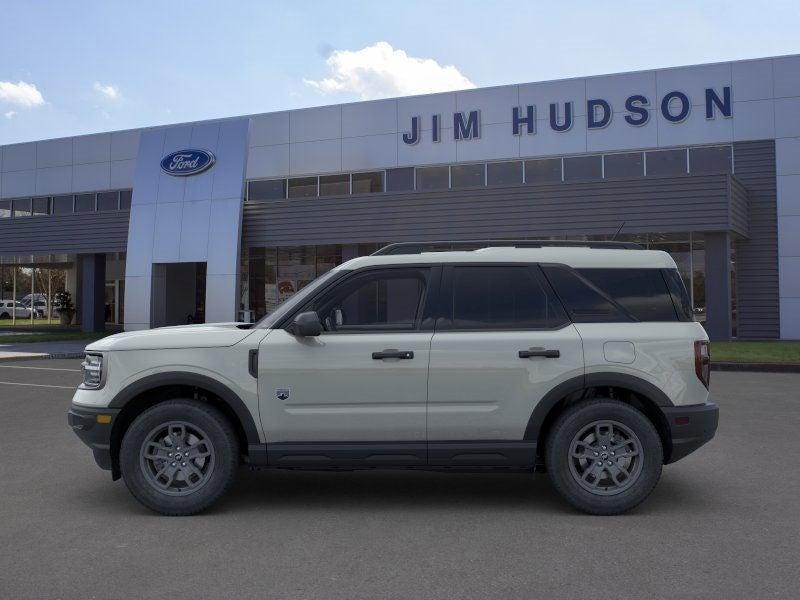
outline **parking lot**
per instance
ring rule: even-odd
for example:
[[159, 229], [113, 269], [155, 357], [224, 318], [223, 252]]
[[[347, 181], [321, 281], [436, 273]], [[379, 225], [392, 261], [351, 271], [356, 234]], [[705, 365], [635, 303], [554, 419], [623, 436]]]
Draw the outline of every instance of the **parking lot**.
[[718, 437], [697, 453], [666, 469], [652, 497], [632, 514], [617, 517], [590, 517], [575, 512], [557, 497], [545, 476], [377, 472], [321, 473], [242, 471], [232, 493], [212, 510], [196, 517], [170, 518], [153, 515], [135, 502], [123, 485], [95, 466], [90, 452], [67, 427], [65, 414], [74, 388], [80, 380], [79, 360], [0, 362], [0, 598], [483, 598], [797, 598], [800, 555], [800, 483], [798, 472], [800, 412], [800, 375], [714, 372], [711, 388], [721, 409]]

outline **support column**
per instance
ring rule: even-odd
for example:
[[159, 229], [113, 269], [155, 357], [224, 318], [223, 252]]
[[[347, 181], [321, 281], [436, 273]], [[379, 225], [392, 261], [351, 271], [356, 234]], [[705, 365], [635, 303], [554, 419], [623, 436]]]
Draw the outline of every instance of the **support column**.
[[729, 233], [705, 233], [705, 284], [706, 306], [706, 329], [710, 339], [722, 341], [730, 339], [732, 326], [731, 315], [731, 279], [730, 275], [731, 267], [731, 245]]
[[104, 331], [105, 315], [104, 305], [105, 301], [105, 254], [79, 255], [81, 267], [81, 302], [80, 306], [81, 316], [81, 327], [83, 331], [88, 332], [93, 331], [100, 332]]

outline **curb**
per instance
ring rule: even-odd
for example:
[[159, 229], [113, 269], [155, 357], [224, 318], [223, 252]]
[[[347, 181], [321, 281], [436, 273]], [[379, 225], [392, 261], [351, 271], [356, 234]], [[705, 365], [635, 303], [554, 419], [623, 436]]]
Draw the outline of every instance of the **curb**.
[[800, 373], [800, 364], [785, 363], [748, 363], [726, 362], [711, 362], [711, 370], [720, 371], [739, 371], [760, 372], [783, 373]]
[[84, 353], [68, 353], [53, 353], [49, 354], [43, 353], [32, 353], [19, 356], [5, 357], [0, 358], [0, 363], [7, 362], [12, 362], [30, 360], [61, 359], [84, 358]]

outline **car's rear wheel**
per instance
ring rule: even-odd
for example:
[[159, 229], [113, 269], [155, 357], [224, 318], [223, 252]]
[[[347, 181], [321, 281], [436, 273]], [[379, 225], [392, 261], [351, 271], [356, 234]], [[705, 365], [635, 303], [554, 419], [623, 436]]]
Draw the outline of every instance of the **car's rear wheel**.
[[660, 477], [663, 460], [663, 450], [659, 435], [652, 423], [641, 411], [620, 401], [605, 399], [582, 401], [569, 408], [557, 418], [548, 437], [546, 451], [546, 462], [549, 475], [558, 492], [573, 506], [590, 514], [607, 515], [623, 513], [640, 504], [652, 492]]
[[224, 415], [210, 405], [190, 400], [170, 400], [146, 410], [136, 418], [125, 433], [120, 450], [120, 469], [127, 487], [138, 501], [152, 510], [167, 515], [191, 515], [206, 509], [218, 500], [232, 484], [238, 464], [238, 444], [234, 430]]

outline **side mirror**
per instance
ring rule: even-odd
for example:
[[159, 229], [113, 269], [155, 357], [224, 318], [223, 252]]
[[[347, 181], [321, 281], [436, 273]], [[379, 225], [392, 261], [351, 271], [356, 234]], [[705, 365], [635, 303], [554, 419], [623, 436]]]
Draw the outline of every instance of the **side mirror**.
[[289, 332], [294, 335], [299, 337], [318, 336], [322, 333], [322, 325], [316, 312], [311, 311], [298, 314], [294, 319], [289, 328]]

